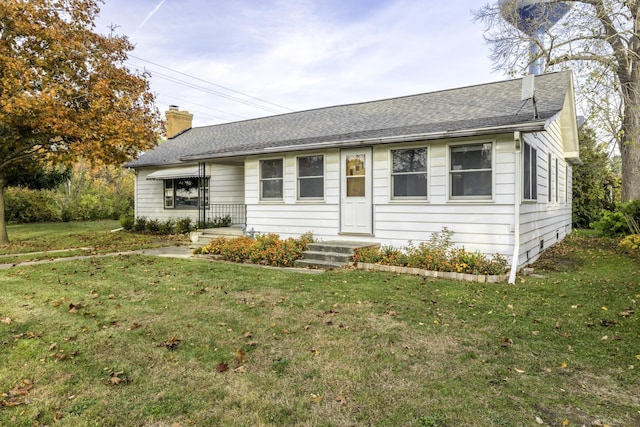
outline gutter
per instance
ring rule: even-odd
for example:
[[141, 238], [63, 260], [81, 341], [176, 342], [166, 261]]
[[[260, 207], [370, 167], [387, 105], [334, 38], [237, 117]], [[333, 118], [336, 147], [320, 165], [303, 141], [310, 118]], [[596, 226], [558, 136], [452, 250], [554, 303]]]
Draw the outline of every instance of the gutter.
[[[546, 125], [546, 120], [540, 120], [526, 124], [510, 125], [455, 131], [450, 131], [403, 135], [390, 137], [378, 138], [358, 139], [342, 141], [328, 141], [319, 143], [307, 144], [300, 144], [233, 151], [222, 153], [206, 153], [183, 156], [178, 159], [184, 161], [204, 160], [208, 159], [234, 157], [271, 153], [332, 148], [345, 148], [402, 142], [436, 140], [438, 139], [487, 135], [496, 133], [540, 131], [545, 129]], [[156, 166], [151, 164], [143, 166]]]
[[522, 146], [521, 135], [519, 131], [515, 131], [514, 134], [516, 163], [514, 185], [515, 185], [514, 198], [514, 250], [512, 258], [512, 263], [508, 281], [509, 284], [515, 284], [515, 280], [519, 261], [520, 239], [520, 214], [521, 194], [523, 182], [522, 181], [523, 177], [521, 172], [522, 168], [522, 158], [521, 154], [522, 150]]

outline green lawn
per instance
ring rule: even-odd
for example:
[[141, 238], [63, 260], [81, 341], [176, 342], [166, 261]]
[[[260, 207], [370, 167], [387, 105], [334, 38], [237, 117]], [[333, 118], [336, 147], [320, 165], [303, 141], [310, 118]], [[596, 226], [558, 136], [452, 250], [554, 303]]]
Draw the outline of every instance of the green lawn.
[[[51, 258], [52, 256], [59, 257], [66, 257], [147, 248], [166, 244], [160, 237], [122, 232], [110, 232], [120, 227], [119, 222], [105, 220], [92, 222], [43, 223], [27, 224], [14, 224], [8, 226], [8, 232], [11, 244], [7, 246], [0, 246], [0, 264]], [[46, 252], [64, 250], [64, 252], [47, 253]]]
[[612, 241], [579, 234], [548, 253], [535, 272], [545, 277], [521, 277], [516, 284], [476, 284], [352, 270], [311, 274], [209, 261], [127, 256], [0, 270], [0, 425], [227, 426], [525, 426], [640, 425], [640, 312], [640, 259], [618, 253]]

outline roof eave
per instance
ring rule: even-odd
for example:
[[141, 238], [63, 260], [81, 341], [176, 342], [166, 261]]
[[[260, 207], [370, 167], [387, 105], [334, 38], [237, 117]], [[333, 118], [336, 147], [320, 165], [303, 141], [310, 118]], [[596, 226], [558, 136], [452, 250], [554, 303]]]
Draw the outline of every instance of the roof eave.
[[514, 131], [529, 132], [540, 131], [545, 130], [546, 122], [545, 120], [531, 122], [500, 126], [462, 130], [400, 135], [391, 137], [358, 139], [342, 141], [327, 141], [319, 143], [302, 145], [296, 144], [287, 146], [269, 147], [254, 149], [241, 150], [218, 153], [204, 153], [180, 157], [180, 161], [196, 161], [217, 158], [235, 157], [269, 153], [273, 153], [297, 151], [306, 151], [330, 148], [344, 148], [394, 143], [399, 142], [426, 141], [442, 139], [489, 135], [490, 134], [514, 132]]

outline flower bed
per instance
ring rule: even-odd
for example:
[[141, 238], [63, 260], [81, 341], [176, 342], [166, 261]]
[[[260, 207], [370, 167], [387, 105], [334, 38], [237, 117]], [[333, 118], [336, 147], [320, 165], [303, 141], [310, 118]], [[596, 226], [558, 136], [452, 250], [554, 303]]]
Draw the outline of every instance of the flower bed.
[[212, 240], [209, 244], [195, 250], [193, 254], [213, 255], [217, 255], [226, 260], [236, 262], [248, 262], [256, 264], [285, 267], [289, 267], [293, 266], [296, 260], [301, 258], [303, 252], [309, 243], [313, 242], [313, 237], [311, 233], [307, 233], [303, 234], [297, 238], [280, 239], [278, 234], [270, 233], [268, 234], [259, 235], [254, 239], [244, 236], [233, 238], [220, 237]]
[[374, 271], [391, 272], [401, 274], [409, 274], [427, 277], [483, 283], [498, 283], [508, 281], [508, 274], [491, 275], [450, 272], [427, 270], [411, 267], [406, 267], [390, 265], [374, 264], [362, 262], [357, 262], [353, 265], [359, 269], [369, 271]]
[[[502, 277], [507, 271], [507, 259], [499, 254], [488, 257], [478, 252], [469, 252], [463, 248], [455, 248], [452, 244], [452, 232], [445, 227], [441, 232], [433, 234], [429, 241], [421, 243], [417, 246], [410, 245], [400, 248], [389, 246], [361, 248], [355, 251], [354, 260], [358, 265], [363, 264], [362, 268], [416, 274], [434, 277], [443, 277], [460, 280], [481, 281], [487, 281], [486, 277], [493, 277], [489, 280], [499, 280], [495, 277]], [[370, 265], [377, 265], [385, 268], [374, 268]], [[484, 276], [484, 280], [477, 278], [477, 276]]]

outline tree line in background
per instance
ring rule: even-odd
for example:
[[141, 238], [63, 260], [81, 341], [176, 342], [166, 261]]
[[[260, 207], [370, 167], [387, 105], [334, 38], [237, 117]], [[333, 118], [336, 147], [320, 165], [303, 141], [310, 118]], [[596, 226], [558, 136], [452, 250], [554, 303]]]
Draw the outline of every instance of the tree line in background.
[[8, 222], [14, 223], [75, 221], [107, 219], [117, 219], [132, 212], [134, 204], [134, 176], [132, 171], [115, 166], [92, 166], [89, 162], [81, 160], [69, 167], [52, 166], [42, 169], [36, 176], [26, 175], [24, 180], [17, 176], [13, 180], [14, 185], [6, 189], [5, 194], [6, 210], [5, 214]]

